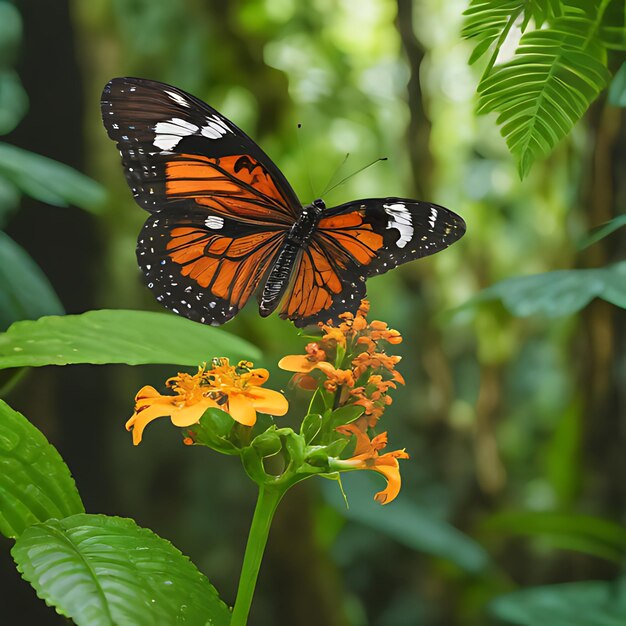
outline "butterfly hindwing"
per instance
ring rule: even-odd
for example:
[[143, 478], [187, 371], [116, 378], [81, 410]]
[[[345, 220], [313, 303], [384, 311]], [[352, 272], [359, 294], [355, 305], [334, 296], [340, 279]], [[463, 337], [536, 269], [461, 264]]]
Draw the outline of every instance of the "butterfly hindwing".
[[462, 218], [446, 208], [430, 203], [392, 197], [381, 199], [365, 199], [327, 209], [320, 220], [310, 246], [300, 257], [281, 313], [282, 317], [292, 319], [297, 327], [331, 319], [346, 311], [354, 313], [365, 294], [365, 280], [369, 277], [384, 273], [403, 263], [436, 253], [458, 240], [465, 233], [465, 223]]
[[365, 283], [356, 264], [347, 258], [340, 261], [323, 243], [320, 237], [316, 235], [308, 247], [303, 250], [294, 264], [289, 288], [283, 301], [280, 316], [285, 319], [291, 319], [297, 327], [302, 327], [321, 321], [336, 319], [339, 314], [346, 312], [355, 312], [365, 294]]
[[170, 202], [183, 199], [247, 219], [255, 212], [272, 221], [293, 222], [301, 206], [296, 195], [283, 175], [264, 152], [238, 127], [207, 104], [179, 89], [159, 82], [134, 78], [117, 78], [110, 81], [103, 91], [101, 105], [103, 120], [110, 138], [116, 141], [121, 154], [126, 177], [137, 202], [148, 211], [158, 211]]
[[273, 262], [285, 238], [286, 230], [279, 226], [272, 227], [251, 223], [244, 225], [239, 221], [216, 215], [208, 215], [198, 208], [189, 212], [177, 206], [175, 210], [167, 209], [154, 213], [146, 222], [138, 238], [137, 257], [148, 286], [162, 305], [179, 314], [199, 322], [216, 325], [222, 324], [236, 315], [259, 285]]

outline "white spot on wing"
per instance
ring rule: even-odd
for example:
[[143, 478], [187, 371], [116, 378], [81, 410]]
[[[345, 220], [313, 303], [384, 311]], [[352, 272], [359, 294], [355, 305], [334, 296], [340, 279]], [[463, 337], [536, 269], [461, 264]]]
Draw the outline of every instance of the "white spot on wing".
[[186, 99], [184, 99], [181, 95], [171, 91], [166, 90], [165, 93], [175, 102], [181, 106], [187, 107], [188, 108], [190, 106]]
[[438, 212], [434, 207], [431, 207], [431, 210], [429, 218], [429, 223], [432, 229], [434, 230], [436, 221], [437, 220]]
[[387, 229], [398, 229], [400, 236], [396, 244], [399, 248], [404, 248], [408, 242], [412, 239], [414, 232], [411, 214], [404, 203], [394, 203], [390, 204], [383, 204], [384, 211], [390, 218], [387, 224]]
[[155, 127], [155, 134], [154, 145], [162, 150], [170, 150], [176, 146], [182, 138], [194, 134], [199, 130], [198, 126], [180, 118], [173, 118], [164, 122], [158, 122]]
[[208, 228], [218, 230], [222, 228], [224, 224], [224, 218], [217, 216], [210, 216], [205, 219], [205, 224]]
[[232, 129], [222, 120], [216, 115], [207, 118], [207, 125], [203, 126], [200, 132], [204, 136], [210, 139], [219, 139], [227, 133], [233, 133]]

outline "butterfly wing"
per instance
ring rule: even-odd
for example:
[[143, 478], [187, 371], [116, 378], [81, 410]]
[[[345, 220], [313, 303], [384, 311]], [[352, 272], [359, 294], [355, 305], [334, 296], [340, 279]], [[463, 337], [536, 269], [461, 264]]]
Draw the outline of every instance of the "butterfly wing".
[[155, 213], [148, 218], [139, 236], [137, 251], [138, 262], [145, 275], [148, 287], [153, 291], [158, 301], [174, 312], [200, 322], [219, 326], [235, 316], [256, 289], [271, 266], [284, 241], [286, 231], [279, 226], [243, 224], [239, 221], [206, 214], [201, 209], [172, 211], [168, 209]]
[[288, 230], [297, 218], [301, 207], [296, 195], [280, 171], [263, 151], [239, 128], [205, 103], [177, 88], [158, 82], [133, 78], [115, 78], [107, 84], [102, 95], [102, 115], [109, 137], [117, 142], [128, 183], [138, 204], [152, 213], [138, 239], [137, 256], [148, 285], [162, 304], [175, 312], [203, 323], [220, 324], [234, 316], [256, 289], [270, 266]]
[[365, 294], [365, 281], [368, 277], [384, 273], [403, 263], [433, 254], [444, 249], [462, 237], [465, 231], [465, 222], [461, 217], [446, 208], [430, 203], [398, 198], [360, 200], [331, 208], [324, 212], [310, 245], [301, 256], [281, 312], [281, 317], [292, 319], [297, 327], [331, 319], [346, 311], [354, 313]]
[[214, 109], [186, 92], [166, 84], [138, 78], [115, 78], [105, 86], [101, 101], [103, 122], [110, 138], [117, 142], [128, 182], [138, 204], [148, 211], [156, 211], [173, 202], [187, 205], [198, 204], [224, 216], [248, 220], [265, 219], [290, 224], [296, 219], [301, 206], [295, 193], [283, 175], [270, 159], [244, 132]]

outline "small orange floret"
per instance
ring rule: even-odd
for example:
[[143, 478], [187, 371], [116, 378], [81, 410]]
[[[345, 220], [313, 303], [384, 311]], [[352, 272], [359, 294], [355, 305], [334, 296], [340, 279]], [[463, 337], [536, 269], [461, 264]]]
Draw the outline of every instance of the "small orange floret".
[[410, 457], [405, 450], [398, 450], [379, 455], [379, 451], [385, 448], [387, 444], [387, 433], [381, 433], [370, 440], [366, 432], [354, 424], [348, 424], [335, 429], [342, 434], [356, 437], [356, 446], [354, 456], [349, 459], [335, 461], [333, 465], [338, 469], [362, 469], [375, 471], [384, 476], [387, 481], [387, 488], [375, 494], [374, 499], [382, 504], [387, 504], [397, 497], [401, 487], [401, 480], [398, 459], [406, 459]]

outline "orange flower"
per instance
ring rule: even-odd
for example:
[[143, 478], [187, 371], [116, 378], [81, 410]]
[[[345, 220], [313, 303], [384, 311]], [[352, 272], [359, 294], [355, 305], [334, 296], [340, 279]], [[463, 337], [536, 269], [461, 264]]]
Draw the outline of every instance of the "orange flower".
[[342, 434], [356, 437], [356, 446], [354, 456], [346, 460], [337, 460], [332, 464], [334, 468], [341, 470], [358, 470], [362, 469], [375, 471], [384, 476], [387, 481], [387, 488], [375, 494], [374, 499], [382, 504], [387, 504], [397, 497], [401, 487], [401, 480], [398, 459], [406, 459], [410, 457], [405, 450], [398, 450], [379, 455], [379, 451], [387, 446], [387, 432], [383, 433], [370, 439], [367, 433], [354, 424], [348, 424], [335, 429]]
[[251, 369], [252, 364], [248, 362], [240, 362], [237, 367], [230, 366], [228, 359], [223, 358], [215, 361], [216, 365], [207, 374], [207, 378], [211, 386], [223, 394], [227, 399], [226, 404], [221, 408], [230, 414], [235, 420], [244, 425], [251, 426], [255, 424], [257, 411], [277, 416], [283, 416], [288, 410], [288, 403], [285, 397], [277, 391], [260, 387], [269, 379], [269, 372], [265, 369]]
[[207, 386], [203, 386], [204, 371], [201, 367], [196, 375], [191, 375], [184, 373], [180, 373], [166, 382], [167, 386], [173, 389], [177, 395], [160, 395], [157, 390], [150, 386], [146, 386], [139, 390], [135, 398], [135, 411], [133, 415], [126, 423], [126, 429], [133, 432], [133, 444], [137, 445], [141, 442], [143, 431], [148, 423], [159, 417], [169, 416], [173, 424], [178, 427], [187, 427], [197, 422], [208, 407], [219, 407], [218, 401], [219, 395]]
[[175, 395], [161, 395], [151, 386], [142, 387], [135, 399], [135, 412], [126, 424], [126, 430], [133, 430], [133, 442], [135, 446], [141, 442], [143, 431], [147, 424], [158, 417], [169, 416], [174, 425], [180, 427], [188, 427], [198, 422], [206, 410], [211, 407], [219, 408], [229, 413], [233, 419], [246, 426], [255, 424], [257, 411], [274, 415], [284, 415], [288, 409], [288, 404], [283, 395], [275, 391], [260, 387], [267, 381], [269, 374], [266, 369], [251, 369], [252, 363], [242, 362], [236, 367], [229, 365], [228, 359], [216, 359], [211, 370], [201, 367], [195, 375], [181, 373], [165, 382], [174, 391]]
[[318, 369], [326, 373], [335, 369], [332, 365], [326, 361], [326, 355], [325, 351], [321, 349], [317, 343], [308, 343], [305, 349], [307, 353], [306, 355], [289, 355], [284, 357], [279, 361], [278, 365], [282, 370], [300, 373], [306, 373], [310, 372], [314, 369]]
[[324, 382], [324, 386], [327, 391], [334, 392], [341, 386], [349, 387], [353, 387], [355, 383], [352, 370], [335, 369], [331, 367], [330, 369], [325, 369], [324, 372], [328, 379]]

